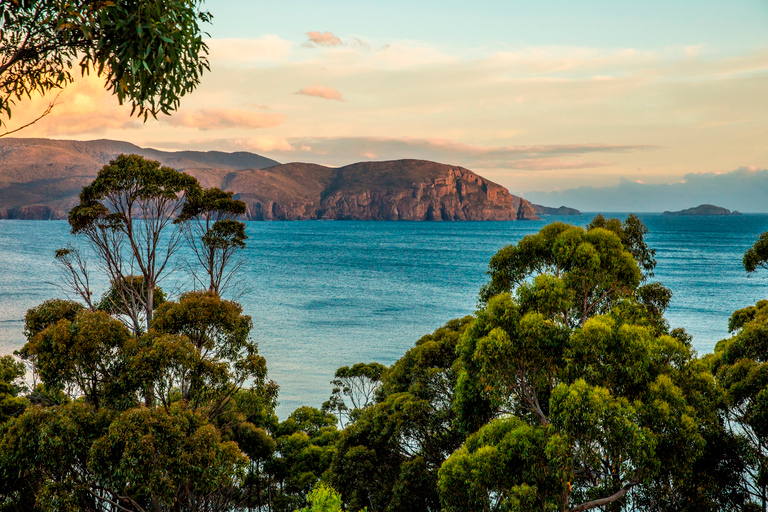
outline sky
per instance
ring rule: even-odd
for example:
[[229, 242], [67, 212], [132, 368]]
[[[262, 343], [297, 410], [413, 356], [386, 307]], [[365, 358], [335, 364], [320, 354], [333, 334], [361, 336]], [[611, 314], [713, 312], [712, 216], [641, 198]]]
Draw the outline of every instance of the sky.
[[[78, 80], [63, 92], [52, 114], [17, 135], [85, 140], [107, 138], [165, 150], [187, 149], [255, 152], [282, 162], [305, 161], [337, 166], [365, 160], [420, 158], [464, 166], [526, 197], [581, 202], [571, 191], [590, 189], [616, 190], [624, 184], [677, 186], [698, 174], [756, 176], [768, 167], [768, 8], [766, 0], [694, 1], [448, 1], [285, 1], [208, 0], [204, 5], [214, 16], [207, 27], [211, 69], [196, 91], [184, 98], [178, 113], [145, 123], [130, 116], [130, 109], [119, 105], [96, 77]], [[46, 98], [19, 103], [12, 121], [21, 124], [46, 108]]]

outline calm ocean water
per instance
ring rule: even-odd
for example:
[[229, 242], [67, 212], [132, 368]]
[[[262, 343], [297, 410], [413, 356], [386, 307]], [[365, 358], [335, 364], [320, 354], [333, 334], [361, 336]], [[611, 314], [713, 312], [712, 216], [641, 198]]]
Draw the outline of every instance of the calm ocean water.
[[[299, 405], [319, 406], [330, 394], [329, 381], [337, 367], [363, 361], [391, 364], [421, 337], [453, 318], [473, 313], [489, 259], [498, 249], [540, 229], [547, 222], [562, 221], [585, 226], [593, 215], [566, 217], [546, 217], [544, 221], [514, 222], [248, 222], [247, 268], [244, 277], [250, 291], [239, 300], [254, 320], [253, 336], [267, 360], [271, 378], [281, 385], [279, 415], [282, 419]], [[672, 325], [684, 327], [694, 338], [694, 346], [701, 353], [711, 352], [716, 342], [727, 336], [727, 321], [732, 311], [768, 296], [768, 272], [748, 278], [741, 265], [742, 254], [768, 226], [768, 214], [725, 217], [665, 217], [658, 214], [640, 214], [650, 231], [646, 241], [657, 250], [656, 278], [672, 289], [674, 296], [667, 317]], [[10, 353], [23, 345], [23, 316], [27, 309], [61, 293], [51, 282], [58, 276], [52, 262], [53, 251], [71, 241], [66, 221], [0, 221], [0, 354]]]

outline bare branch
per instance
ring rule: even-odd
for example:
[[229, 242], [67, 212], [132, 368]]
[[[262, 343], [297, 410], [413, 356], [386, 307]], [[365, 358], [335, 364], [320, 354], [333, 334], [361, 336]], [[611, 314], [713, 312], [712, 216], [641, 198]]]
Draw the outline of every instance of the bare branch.
[[48, 106], [42, 114], [32, 121], [24, 125], [13, 130], [7, 131], [4, 133], [0, 134], [0, 137], [4, 137], [17, 132], [30, 126], [34, 124], [43, 118], [50, 114], [54, 106], [58, 105], [57, 101], [60, 95], [64, 91], [59, 91], [53, 100], [49, 104]]

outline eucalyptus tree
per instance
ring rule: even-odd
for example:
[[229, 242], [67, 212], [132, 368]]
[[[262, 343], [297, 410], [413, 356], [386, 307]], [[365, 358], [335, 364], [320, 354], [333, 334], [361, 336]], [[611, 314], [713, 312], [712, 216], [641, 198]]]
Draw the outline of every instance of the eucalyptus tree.
[[753, 246], [746, 251], [743, 258], [743, 264], [747, 273], [753, 273], [759, 268], [768, 269], [768, 232], [763, 232]]
[[381, 377], [386, 367], [379, 363], [374, 362], [370, 363], [358, 363], [351, 366], [345, 366], [337, 369], [331, 383], [333, 387], [330, 399], [323, 404], [322, 409], [336, 415], [340, 425], [343, 429], [348, 423], [355, 421], [362, 411], [375, 403], [376, 393], [380, 386]]
[[[114, 289], [123, 311], [127, 312], [134, 324], [139, 324], [138, 315], [143, 312], [146, 329], [150, 329], [155, 305], [155, 290], [161, 280], [173, 267], [173, 258], [183, 240], [181, 229], [174, 221], [181, 211], [186, 197], [200, 189], [197, 180], [191, 176], [136, 155], [120, 155], [100, 170], [95, 180], [80, 192], [80, 203], [69, 212], [69, 220], [72, 233], [85, 238]], [[142, 286], [136, 286], [131, 276], [141, 276]]]
[[[236, 219], [246, 214], [246, 206], [244, 202], [232, 199], [233, 193], [215, 188], [194, 190], [188, 197], [176, 221], [181, 224], [188, 243], [197, 261], [190, 265], [191, 273], [194, 281], [211, 291], [220, 294], [235, 284], [235, 277], [242, 268], [243, 261], [236, 258], [239, 251], [245, 248], [245, 225]], [[203, 272], [197, 270], [197, 263]]]
[[[237, 304], [225, 301], [212, 292], [191, 292], [158, 307], [155, 326], [138, 336], [106, 311], [91, 311], [74, 301], [50, 300], [27, 313], [26, 332], [29, 340], [19, 353], [32, 362], [41, 381], [37, 393], [59, 399], [9, 412], [15, 415], [0, 427], [0, 504], [9, 509], [128, 511], [167, 510], [231, 511], [248, 502], [244, 479], [253, 458], [268, 458], [275, 445], [264, 429], [274, 424], [277, 386], [267, 379], [266, 362], [249, 336], [252, 323]], [[0, 406], [4, 405], [2, 393], [5, 388], [0, 384]], [[8, 399], [8, 406], [22, 404]]]
[[[490, 298], [500, 293], [517, 291], [531, 286], [530, 279], [536, 276], [550, 276], [552, 285], [560, 289], [558, 309], [552, 311], [565, 326], [584, 325], [591, 316], [606, 311], [619, 299], [633, 294], [643, 278], [634, 256], [625, 246], [617, 234], [605, 228], [594, 228], [587, 231], [579, 227], [554, 222], [541, 229], [539, 233], [526, 236], [516, 244], [507, 246], [498, 251], [490, 260], [488, 273], [491, 279], [480, 291], [481, 302], [488, 302]], [[536, 294], [528, 294], [534, 300]]]
[[374, 403], [358, 410], [355, 419], [341, 432], [337, 445], [337, 454], [329, 471], [329, 481], [341, 494], [350, 509], [387, 510], [440, 511], [437, 483], [438, 470], [449, 455], [462, 444], [464, 437], [456, 422], [454, 400], [457, 378], [460, 370], [456, 348], [472, 317], [467, 317], [450, 321], [433, 333], [424, 336], [396, 362], [381, 374]]
[[744, 484], [750, 495], [763, 511], [768, 507], [768, 301], [763, 300], [752, 306], [735, 311], [730, 319], [729, 328], [736, 333], [730, 338], [722, 340], [716, 345], [714, 353], [710, 360], [715, 377], [725, 393], [728, 401], [727, 418], [731, 430], [743, 440], [748, 448], [748, 463], [744, 469]]
[[618, 302], [607, 315], [594, 316], [573, 332], [562, 323], [526, 306], [505, 293], [492, 298], [465, 332], [458, 350], [465, 367], [456, 390], [459, 420], [472, 427], [465, 401], [476, 402], [478, 394], [490, 404], [491, 418], [442, 464], [438, 479], [443, 510], [553, 510], [573, 512], [595, 509], [622, 510], [639, 503], [639, 497], [658, 482], [667, 482], [675, 492], [691, 478], [689, 471], [705, 455], [705, 432], [720, 426], [714, 398], [717, 394], [706, 367], [695, 359], [687, 338], [677, 331], [674, 336], [659, 332], [654, 321], [636, 322], [645, 310], [639, 303]]
[[[212, 16], [199, 8], [202, 2], [195, 0], [165, 0], [146, 2], [127, 1], [9, 0], [0, 3], [0, 125], [6, 124], [16, 102], [37, 93], [44, 95], [50, 91], [63, 88], [74, 80], [73, 66], [79, 69], [81, 75], [95, 74], [103, 78], [106, 87], [120, 102], [132, 104], [132, 111], [145, 119], [160, 113], [168, 114], [178, 108], [181, 97], [190, 92], [199, 84], [202, 73], [209, 68], [201, 24], [209, 22]], [[50, 112], [51, 105], [43, 114]]]

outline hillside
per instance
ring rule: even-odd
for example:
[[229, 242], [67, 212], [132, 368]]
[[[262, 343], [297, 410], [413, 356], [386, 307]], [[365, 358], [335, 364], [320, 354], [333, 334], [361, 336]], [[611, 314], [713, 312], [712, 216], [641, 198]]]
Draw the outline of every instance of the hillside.
[[273, 166], [278, 162], [252, 153], [197, 152], [193, 151], [167, 152], [144, 148], [125, 142], [105, 140], [83, 141], [41, 139], [1, 138], [0, 143], [0, 218], [63, 218], [68, 210], [77, 203], [80, 190], [94, 179], [99, 169], [121, 153], [133, 153], [157, 160], [166, 165], [185, 170], [195, 175], [206, 186], [219, 185], [224, 174], [236, 170]]
[[33, 219], [66, 218], [67, 211], [76, 204], [79, 191], [96, 176], [99, 169], [120, 153], [137, 153], [193, 175], [206, 187], [216, 186], [233, 192], [248, 205], [248, 218], [256, 220], [343, 219], [376, 220], [521, 220], [538, 218], [530, 202], [511, 194], [504, 188], [464, 168], [420, 160], [404, 160], [359, 163], [337, 168], [305, 163], [281, 164], [252, 153], [197, 152], [193, 151], [167, 152], [143, 148], [124, 142], [102, 140], [85, 142], [41, 139], [12, 139], [0, 139], [0, 218]]

